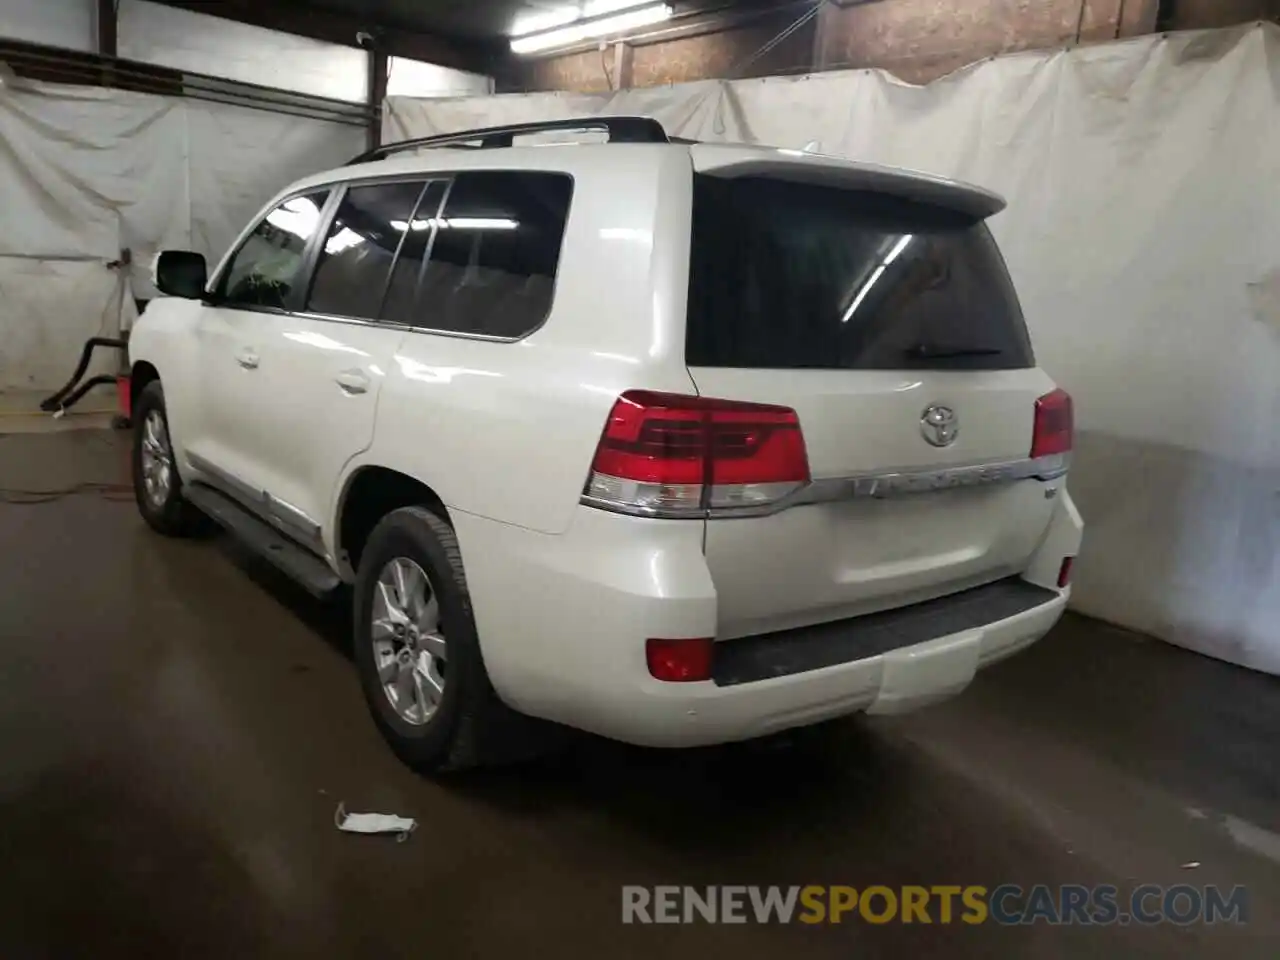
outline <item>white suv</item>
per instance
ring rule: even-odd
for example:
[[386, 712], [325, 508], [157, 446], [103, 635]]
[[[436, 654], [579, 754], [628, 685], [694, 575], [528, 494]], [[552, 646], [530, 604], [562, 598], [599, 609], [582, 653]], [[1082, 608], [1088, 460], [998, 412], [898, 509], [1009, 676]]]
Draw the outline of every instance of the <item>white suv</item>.
[[[250, 226], [208, 280], [201, 256], [169, 251], [157, 260], [158, 298], [137, 323], [131, 337], [137, 501], [146, 522], [165, 535], [190, 534], [216, 520], [318, 595], [353, 583], [355, 658], [375, 721], [399, 756], [424, 769], [491, 759], [512, 723], [538, 717], [641, 745], [688, 746], [749, 738], [858, 711], [899, 712], [960, 691], [982, 667], [1039, 639], [1062, 614], [1083, 525], [1064, 487], [1072, 442], [1072, 401], [1036, 366], [1014, 289], [984, 220], [1004, 206], [992, 193], [940, 178], [788, 150], [671, 141], [653, 120], [616, 118], [494, 129], [389, 146], [288, 188]], [[603, 128], [610, 142], [512, 146], [518, 136]]]

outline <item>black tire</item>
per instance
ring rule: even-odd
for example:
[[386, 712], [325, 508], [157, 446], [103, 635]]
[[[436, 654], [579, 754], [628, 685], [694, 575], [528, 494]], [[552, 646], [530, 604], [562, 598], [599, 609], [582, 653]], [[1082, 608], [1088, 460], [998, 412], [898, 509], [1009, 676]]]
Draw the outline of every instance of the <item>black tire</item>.
[[[213, 528], [212, 522], [181, 496], [182, 482], [175, 459], [171, 461], [172, 477], [168, 491], [162, 502], [154, 503], [148, 494], [143, 477], [142, 460], [143, 437], [149, 415], [156, 411], [164, 424], [166, 435], [170, 436], [163, 391], [160, 381], [154, 380], [145, 387], [134, 404], [132, 414], [133, 429], [132, 470], [134, 491], [139, 510], [144, 519], [153, 530], [168, 537], [190, 537], [207, 535]], [[169, 449], [172, 458], [172, 445]]]
[[[501, 703], [491, 685], [481, 653], [458, 542], [451, 525], [424, 507], [406, 507], [391, 512], [373, 529], [360, 558], [354, 598], [354, 655], [365, 696], [377, 728], [399, 758], [421, 773], [462, 769], [512, 758], [508, 748], [521, 737], [512, 733], [525, 719]], [[445, 680], [438, 707], [425, 724], [413, 725], [398, 715], [379, 681], [372, 637], [372, 612], [378, 579], [385, 566], [397, 557], [412, 560], [427, 574], [439, 605], [441, 629], [448, 647]]]

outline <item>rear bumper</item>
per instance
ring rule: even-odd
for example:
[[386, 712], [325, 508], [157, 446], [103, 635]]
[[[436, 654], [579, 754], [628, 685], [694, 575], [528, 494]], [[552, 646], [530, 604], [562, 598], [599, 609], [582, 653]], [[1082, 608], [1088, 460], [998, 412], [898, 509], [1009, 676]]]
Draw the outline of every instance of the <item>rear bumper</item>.
[[1063, 594], [1044, 604], [1008, 619], [854, 661], [812, 671], [728, 687], [703, 684], [693, 697], [678, 727], [652, 703], [633, 702], [628, 722], [632, 739], [652, 745], [685, 746], [751, 738], [790, 728], [814, 723], [863, 710], [875, 714], [904, 713], [956, 695], [970, 683], [978, 668], [1021, 650], [1043, 636], [1061, 616], [1068, 598]]
[[1058, 593], [1014, 577], [916, 604], [872, 614], [717, 643], [712, 679], [719, 686], [731, 686], [798, 674], [859, 661], [916, 646], [938, 638], [962, 635], [1017, 616], [1056, 601]]
[[[714, 637], [717, 624], [717, 594], [702, 552], [701, 523], [643, 520], [582, 508], [568, 533], [552, 537], [460, 513], [454, 514], [486, 666], [497, 693], [516, 710], [630, 743], [668, 747], [686, 747], [747, 739], [864, 710], [874, 713], [904, 712], [959, 693], [978, 669], [1021, 650], [1045, 634], [1063, 614], [1070, 592], [1049, 586], [1062, 559], [1079, 549], [1079, 518], [1066, 501], [1064, 516], [1053, 525], [1040, 552], [1023, 575], [1031, 583], [1004, 582], [1020, 599], [960, 617], [936, 617], [925, 625], [900, 623], [909, 610], [845, 621], [849, 633], [881, 617], [903, 643], [879, 641], [870, 648], [829, 651], [792, 673], [781, 668], [699, 683], [662, 683], [649, 676], [644, 655], [645, 638]], [[750, 660], [739, 652], [769, 637], [724, 641], [718, 664]], [[828, 624], [813, 631], [830, 633], [841, 625]]]
[[1042, 637], [1060, 618], [1068, 599], [1065, 591], [1049, 602], [1008, 619], [835, 666], [736, 685], [643, 683], [616, 688], [608, 710], [596, 716], [593, 731], [632, 743], [663, 747], [686, 747], [749, 739], [862, 711], [874, 714], [905, 713], [956, 695], [970, 683], [978, 669], [1021, 650]]

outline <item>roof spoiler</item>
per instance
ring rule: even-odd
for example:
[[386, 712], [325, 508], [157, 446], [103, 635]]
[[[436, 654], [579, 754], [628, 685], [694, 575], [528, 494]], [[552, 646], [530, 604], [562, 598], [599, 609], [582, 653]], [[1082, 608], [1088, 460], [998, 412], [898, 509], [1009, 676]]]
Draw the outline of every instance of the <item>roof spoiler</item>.
[[981, 187], [922, 172], [853, 161], [802, 151], [752, 147], [735, 148], [727, 145], [693, 145], [691, 149], [696, 171], [709, 175], [730, 178], [753, 176], [768, 176], [786, 180], [881, 192], [954, 210], [978, 219], [987, 219], [1006, 208], [1005, 198]]

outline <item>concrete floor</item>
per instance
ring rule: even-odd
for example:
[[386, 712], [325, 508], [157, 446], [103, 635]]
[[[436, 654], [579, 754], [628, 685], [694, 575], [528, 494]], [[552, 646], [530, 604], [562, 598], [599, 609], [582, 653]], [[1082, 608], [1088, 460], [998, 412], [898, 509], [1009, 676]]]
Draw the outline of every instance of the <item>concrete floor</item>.
[[[812, 739], [677, 754], [639, 750], [590, 739], [556, 760], [432, 783], [398, 765], [368, 721], [344, 641], [348, 615], [343, 603], [316, 604], [224, 542], [167, 542], [146, 531], [132, 505], [96, 493], [35, 505], [0, 504], [0, 884], [0, 956], [20, 957], [84, 955], [486, 957], [522, 956], [623, 957], [854, 957], [1275, 956], [1280, 875], [1280, 682], [1073, 616], [1033, 650], [982, 675], [962, 698], [907, 718], [847, 721]], [[1247, 884], [1253, 916], [1249, 926], [1083, 928], [926, 926], [621, 927], [621, 884], [1003, 884]], [[38, 490], [125, 479], [123, 442], [106, 431], [0, 437], [0, 488]], [[339, 800], [350, 809], [411, 814], [422, 826], [407, 843], [338, 833], [332, 818]]]
[[53, 390], [37, 391], [0, 391], [0, 435], [11, 434], [61, 432], [89, 429], [105, 429], [110, 427], [113, 416], [118, 412], [113, 387], [96, 387], [71, 409], [57, 417], [40, 411], [40, 402], [51, 394]]

